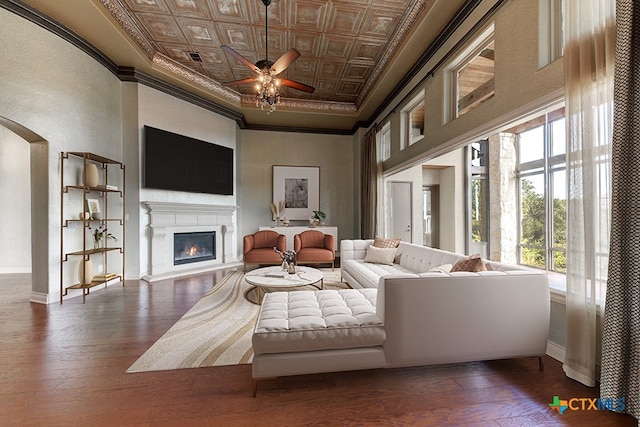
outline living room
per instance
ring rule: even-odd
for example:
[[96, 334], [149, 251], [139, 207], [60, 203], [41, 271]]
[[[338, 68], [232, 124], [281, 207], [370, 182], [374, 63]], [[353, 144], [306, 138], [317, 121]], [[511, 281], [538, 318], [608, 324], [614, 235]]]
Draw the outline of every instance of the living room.
[[[564, 100], [564, 65], [561, 58], [540, 66], [538, 41], [538, 3], [526, 1], [482, 2], [442, 49], [433, 55], [407, 84], [370, 116], [365, 127], [339, 131], [267, 130], [241, 128], [235, 118], [210, 110], [183, 96], [151, 85], [143, 79], [124, 80], [112, 73], [102, 59], [96, 60], [63, 38], [12, 11], [17, 2], [3, 1], [0, 11], [3, 58], [0, 73], [4, 81], [0, 89], [0, 152], [2, 156], [0, 198], [5, 201], [0, 220], [5, 225], [0, 246], [0, 273], [33, 273], [30, 301], [46, 304], [58, 302], [60, 294], [60, 152], [86, 151], [121, 160], [126, 166], [125, 229], [126, 233], [125, 280], [136, 280], [152, 273], [149, 215], [145, 202], [224, 206], [234, 209], [230, 251], [226, 255], [230, 264], [241, 262], [242, 236], [274, 223], [269, 208], [272, 196], [272, 170], [276, 165], [315, 166], [320, 167], [320, 208], [327, 213], [327, 223], [338, 228], [340, 239], [361, 237], [361, 160], [366, 132], [376, 124], [389, 124], [391, 132], [389, 156], [383, 163], [385, 179], [406, 178], [413, 168], [453, 167], [446, 156], [462, 156], [462, 148]], [[144, 124], [235, 149], [235, 194], [228, 196], [179, 193], [144, 188], [141, 182], [143, 163], [141, 156]], [[495, 37], [495, 92], [492, 97], [454, 120], [449, 117], [448, 70], [469, 52], [465, 44], [479, 39], [490, 26]], [[461, 253], [467, 251], [463, 195], [442, 207], [454, 216], [441, 214], [441, 248]], [[401, 113], [421, 92], [429, 107], [425, 111], [424, 138], [413, 143], [405, 143], [402, 136], [405, 128]], [[566, 342], [564, 301], [561, 297], [553, 302], [550, 340], [557, 345], [555, 357], [560, 359]], [[439, 180], [464, 180], [465, 168], [455, 167], [440, 175]], [[423, 173], [413, 181], [416, 188], [424, 186]], [[501, 6], [491, 13], [492, 7], [499, 2]]]

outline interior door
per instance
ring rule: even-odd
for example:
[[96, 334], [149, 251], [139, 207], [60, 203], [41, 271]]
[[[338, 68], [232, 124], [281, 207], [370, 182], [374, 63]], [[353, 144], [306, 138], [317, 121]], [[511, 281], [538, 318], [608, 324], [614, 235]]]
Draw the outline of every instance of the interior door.
[[412, 182], [396, 181], [390, 181], [389, 184], [389, 220], [391, 235], [388, 237], [399, 238], [403, 241], [408, 242], [412, 242]]

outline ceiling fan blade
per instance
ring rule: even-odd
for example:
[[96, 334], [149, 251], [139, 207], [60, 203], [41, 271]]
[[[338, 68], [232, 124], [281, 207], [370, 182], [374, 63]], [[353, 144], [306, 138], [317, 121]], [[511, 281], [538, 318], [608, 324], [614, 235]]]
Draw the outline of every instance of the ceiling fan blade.
[[271, 68], [272, 75], [276, 75], [282, 72], [292, 64], [301, 54], [294, 48], [293, 48], [286, 52], [275, 62]]
[[310, 93], [313, 93], [316, 89], [312, 87], [299, 82], [294, 81], [282, 78], [279, 78], [281, 86], [285, 86], [299, 90]]
[[231, 48], [225, 45], [221, 46], [221, 48], [229, 54], [248, 67], [252, 70], [256, 72], [260, 72], [260, 69], [255, 65]]
[[227, 82], [226, 82], [222, 84], [226, 86], [235, 85], [246, 84], [255, 82], [256, 78], [247, 78], [245, 79]]

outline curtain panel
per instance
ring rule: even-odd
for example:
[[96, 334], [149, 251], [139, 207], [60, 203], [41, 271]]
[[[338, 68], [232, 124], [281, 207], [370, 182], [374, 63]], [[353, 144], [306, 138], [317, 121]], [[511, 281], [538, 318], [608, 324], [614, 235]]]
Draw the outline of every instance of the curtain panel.
[[601, 386], [601, 398], [625, 398], [625, 412], [640, 420], [640, 70], [640, 44], [637, 39], [640, 32], [640, 12], [633, 0], [617, 0], [616, 9], [617, 30], [615, 76], [615, 108], [612, 159], [613, 182], [611, 239], [609, 269], [603, 327]]
[[377, 230], [377, 225], [379, 181], [381, 173], [381, 167], [377, 152], [377, 135], [382, 126], [374, 125], [365, 135], [362, 149], [361, 164], [361, 238], [366, 239], [374, 238]]
[[596, 339], [598, 312], [604, 301], [609, 251], [611, 142], [613, 129], [613, 86], [615, 55], [615, 0], [565, 0], [565, 43], [564, 54], [565, 76], [565, 106], [567, 129], [567, 158], [568, 202], [567, 209], [566, 350], [563, 368], [567, 376], [589, 386], [596, 385], [598, 356]]

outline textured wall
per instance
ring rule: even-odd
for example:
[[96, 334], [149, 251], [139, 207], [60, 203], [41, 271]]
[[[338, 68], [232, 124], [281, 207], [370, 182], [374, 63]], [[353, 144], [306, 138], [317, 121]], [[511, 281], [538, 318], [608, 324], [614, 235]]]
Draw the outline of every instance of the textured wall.
[[[39, 169], [49, 171], [48, 183], [38, 190], [46, 195], [41, 205], [33, 206], [34, 218], [49, 233], [37, 237], [42, 257], [49, 260], [49, 268], [42, 274], [35, 272], [43, 280], [34, 280], [34, 290], [45, 299], [56, 300], [59, 291], [60, 235], [60, 151], [90, 151], [115, 159], [121, 159], [122, 153], [121, 132], [121, 96], [119, 80], [101, 65], [75, 47], [49, 32], [5, 10], [0, 8], [0, 45], [3, 51], [0, 67], [0, 115], [41, 136], [47, 143], [46, 149], [38, 152], [47, 153], [48, 160]], [[77, 264], [65, 263], [66, 277], [74, 277]], [[3, 202], [3, 210], [9, 204]]]
[[[272, 165], [297, 166], [320, 166], [320, 209], [327, 214], [326, 224], [339, 227], [339, 239], [350, 239], [359, 235], [359, 230], [355, 230], [353, 218], [354, 206], [353, 144], [351, 136], [290, 133], [286, 132], [273, 132], [242, 130], [239, 135], [239, 199], [242, 235], [256, 232], [260, 226], [273, 225], [269, 205], [272, 199]], [[305, 221], [296, 221], [294, 225], [306, 225]]]

